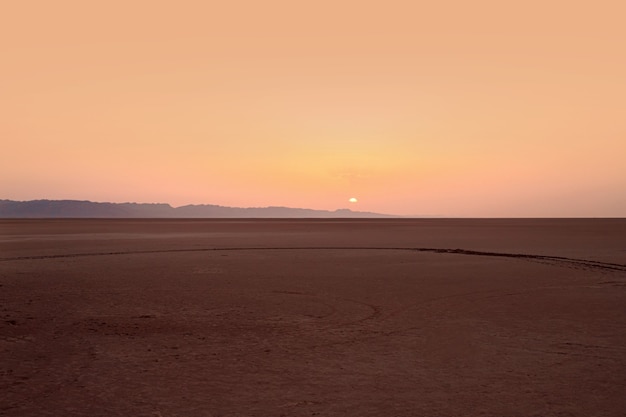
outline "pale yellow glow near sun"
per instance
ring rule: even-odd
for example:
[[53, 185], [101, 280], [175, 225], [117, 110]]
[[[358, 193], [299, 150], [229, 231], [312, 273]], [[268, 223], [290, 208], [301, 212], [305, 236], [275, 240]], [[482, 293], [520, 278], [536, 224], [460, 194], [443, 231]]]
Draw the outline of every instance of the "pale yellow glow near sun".
[[349, 202], [352, 203], [356, 203], [359, 201], [355, 198], [353, 197], [349, 199]]

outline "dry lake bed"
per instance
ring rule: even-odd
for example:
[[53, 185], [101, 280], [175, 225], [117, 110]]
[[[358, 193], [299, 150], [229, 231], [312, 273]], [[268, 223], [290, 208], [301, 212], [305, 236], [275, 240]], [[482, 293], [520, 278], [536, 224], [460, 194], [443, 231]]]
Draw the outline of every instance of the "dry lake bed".
[[496, 220], [396, 219], [392, 220], [0, 220], [0, 416], [143, 416], [147, 417], [334, 416], [624, 416], [626, 412], [626, 219], [572, 219]]

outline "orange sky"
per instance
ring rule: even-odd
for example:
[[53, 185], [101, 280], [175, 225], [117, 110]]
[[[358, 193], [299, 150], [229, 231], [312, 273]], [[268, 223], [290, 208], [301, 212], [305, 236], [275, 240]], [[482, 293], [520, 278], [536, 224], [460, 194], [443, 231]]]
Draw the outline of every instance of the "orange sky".
[[0, 198], [22, 200], [45, 198], [105, 201], [170, 202], [173, 206], [203, 203], [239, 206], [277, 205], [326, 209], [346, 208], [409, 215], [516, 217], [626, 216], [626, 4], [622, 1], [360, 1], [54, 1], [21, 1], [3, 3], [0, 15]]

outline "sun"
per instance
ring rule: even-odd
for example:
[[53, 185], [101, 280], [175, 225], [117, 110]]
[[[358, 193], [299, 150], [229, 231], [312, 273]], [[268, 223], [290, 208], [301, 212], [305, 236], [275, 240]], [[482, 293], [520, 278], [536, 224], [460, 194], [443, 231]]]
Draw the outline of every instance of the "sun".
[[352, 197], [352, 199], [351, 197], [348, 201], [351, 203], [356, 203], [358, 202], [357, 198]]

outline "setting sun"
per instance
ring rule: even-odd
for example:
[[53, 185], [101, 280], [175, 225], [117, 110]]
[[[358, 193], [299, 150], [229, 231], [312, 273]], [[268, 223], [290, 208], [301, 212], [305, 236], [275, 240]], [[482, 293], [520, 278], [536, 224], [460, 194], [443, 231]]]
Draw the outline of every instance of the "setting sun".
[[[0, 133], [5, 157], [0, 165], [0, 200], [69, 199], [116, 202], [160, 202], [174, 205], [203, 204], [244, 207], [291, 206], [332, 211], [347, 200], [365, 211], [410, 216], [432, 215], [448, 217], [620, 217], [626, 214], [625, 120], [622, 101], [626, 93], [626, 55], [618, 53], [626, 38], [625, 3], [612, 0], [593, 2], [548, 1], [496, 2], [339, 1], [291, 2], [282, 0], [229, 2], [155, 2], [146, 0], [93, 2], [4, 1], [0, 34], [3, 63], [0, 67]], [[345, 199], [351, 193], [368, 196], [364, 201]]]

